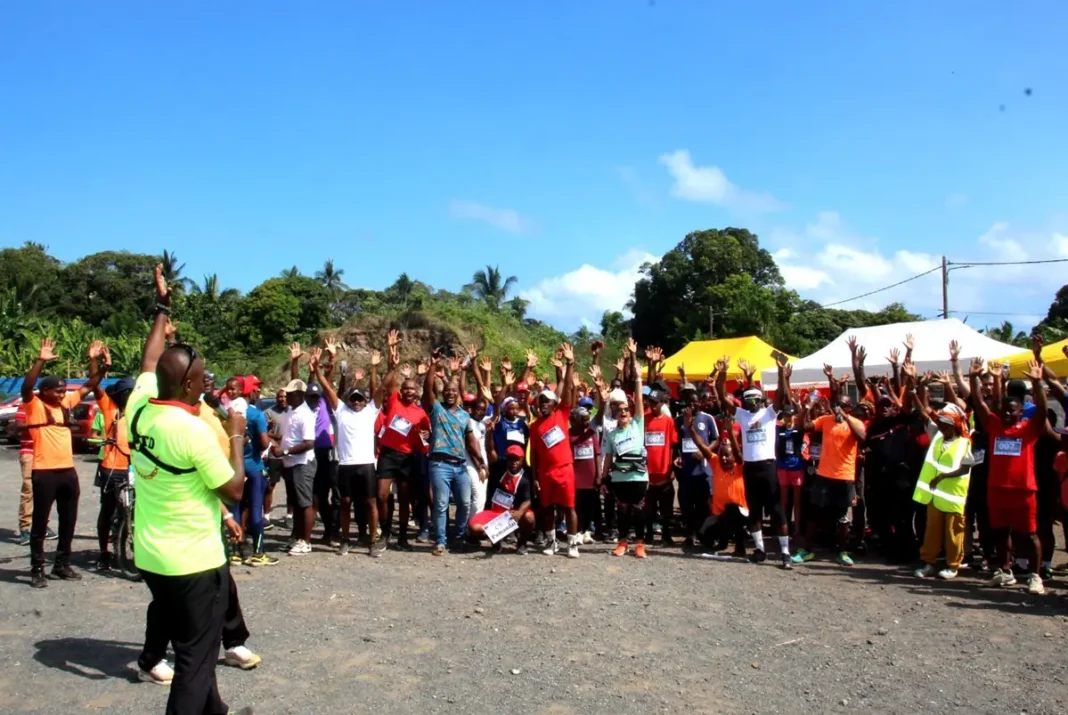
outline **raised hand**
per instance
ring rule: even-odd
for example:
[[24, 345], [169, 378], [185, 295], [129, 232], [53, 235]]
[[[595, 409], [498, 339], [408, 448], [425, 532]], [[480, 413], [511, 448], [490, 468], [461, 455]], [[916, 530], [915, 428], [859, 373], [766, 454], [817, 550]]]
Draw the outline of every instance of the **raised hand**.
[[102, 350], [103, 364], [105, 368], [110, 368], [112, 364], [112, 360], [109, 348], [106, 344], [102, 345]]
[[558, 350], [554, 355], [550, 362], [554, 367], [559, 369], [563, 368], [562, 352]]
[[866, 350], [863, 346], [859, 346], [856, 351], [855, 355], [854, 355], [857, 366], [863, 366], [866, 359]]
[[1044, 338], [1039, 334], [1036, 333], [1032, 335], [1031, 340], [1032, 351], [1036, 360], [1040, 365], [1042, 362], [1041, 352], [1044, 345]]
[[914, 350], [915, 344], [913, 336], [910, 332], [909, 334], [906, 334], [903, 344], [909, 352]]
[[1002, 375], [1003, 371], [1003, 363], [995, 360], [996, 361], [990, 361], [987, 366], [989, 370], [993, 375], [998, 376]]
[[103, 343], [99, 340], [95, 340], [90, 343], [88, 350], [88, 357], [94, 360], [98, 359], [103, 353]]
[[1037, 381], [1043, 379], [1043, 369], [1041, 364], [1036, 360], [1032, 360], [1028, 362], [1027, 370], [1025, 374], [1026, 377], [1033, 381]]
[[846, 385], [849, 381], [851, 377], [849, 373], [844, 373], [836, 379], [840, 386]]
[[[413, 372], [412, 366], [410, 364], [406, 363], [398, 369], [402, 377], [406, 380], [412, 378]], [[425, 369], [419, 373], [421, 375], [425, 373]], [[420, 368], [422, 365], [420, 362]]]
[[729, 356], [725, 356], [716, 361], [715, 368], [717, 372], [724, 373], [728, 370], [731, 359]]
[[638, 347], [636, 341], [632, 337], [627, 339], [626, 344], [626, 351], [628, 355], [637, 355]]
[[858, 348], [858, 341], [856, 337], [852, 335], [847, 338], [847, 344], [850, 350], [851, 354], [855, 356], [857, 352]]
[[492, 369], [492, 361], [487, 357], [483, 357], [480, 362], [479, 365], [482, 371], [487, 374], [491, 373]]
[[823, 373], [829, 380], [834, 378], [833, 366], [829, 364], [824, 364], [823, 369]]
[[387, 336], [387, 344], [389, 348], [395, 348], [399, 345], [401, 341], [401, 337], [396, 329], [391, 329]]
[[289, 355], [291, 360], [296, 360], [300, 358], [303, 354], [299, 343], [295, 342], [289, 346]]
[[471, 360], [473, 361], [477, 358], [478, 354], [478, 349], [476, 345], [472, 344], [467, 347], [467, 353]]
[[377, 367], [381, 362], [381, 354], [377, 350], [373, 350], [370, 354], [370, 365]]
[[600, 367], [595, 364], [588, 369], [588, 374], [592, 379], [596, 381], [601, 379], [602, 373]]
[[365, 371], [361, 368], [357, 368], [353, 373], [353, 382], [357, 383], [363, 380], [365, 376]]
[[914, 378], [917, 376], [917, 371], [915, 363], [908, 361], [903, 364], [902, 369], [905, 375]]
[[164, 335], [166, 343], [174, 343], [177, 331], [178, 323], [172, 321], [168, 318], [164, 327]]
[[324, 340], [325, 351], [332, 356], [336, 356], [337, 351], [339, 346], [339, 341], [334, 337], [329, 337]]
[[645, 350], [645, 356], [647, 360], [651, 362], [656, 359], [655, 354], [655, 348], [652, 346], [648, 346]]
[[512, 362], [508, 356], [502, 358], [500, 364], [501, 370], [505, 372], [509, 372], [513, 370]]
[[573, 362], [575, 358], [573, 345], [565, 342], [560, 347], [560, 354], [563, 359], [568, 362]]
[[969, 376], [973, 376], [978, 377], [982, 375], [984, 370], [984, 364], [982, 358], [976, 357], [971, 362], [969, 370]]
[[515, 383], [515, 373], [511, 369], [505, 370], [502, 374], [502, 380], [505, 387], [508, 388], [512, 387]]
[[618, 372], [622, 372], [624, 368], [624, 360], [625, 359], [621, 358], [616, 361], [615, 366], [615, 367]]
[[528, 368], [532, 369], [538, 365], [538, 358], [536, 354], [533, 349], [528, 349], [526, 352], [526, 364]]
[[47, 338], [42, 339], [39, 350], [38, 359], [44, 362], [48, 362], [57, 359], [58, 357], [54, 350], [55, 346], [52, 338]]
[[457, 373], [460, 369], [461, 362], [459, 358], [455, 357], [451, 357], [448, 361], [448, 366], [450, 373]]
[[318, 368], [323, 352], [321, 348], [316, 347], [311, 351], [309, 362], [309, 369], [314, 373]]
[[784, 369], [784, 375], [788, 380], [792, 375], [793, 368], [791, 364], [786, 364], [783, 369]]
[[890, 348], [889, 355], [887, 359], [891, 366], [895, 366], [899, 364], [900, 355], [900, 351], [896, 348]]
[[170, 307], [171, 300], [167, 283], [163, 275], [163, 268], [162, 264], [157, 264], [154, 270], [154, 280], [156, 292], [156, 300], [158, 304]]
[[955, 362], [959, 360], [961, 349], [959, 342], [955, 340], [951, 340], [949, 344], [949, 349], [950, 361]]

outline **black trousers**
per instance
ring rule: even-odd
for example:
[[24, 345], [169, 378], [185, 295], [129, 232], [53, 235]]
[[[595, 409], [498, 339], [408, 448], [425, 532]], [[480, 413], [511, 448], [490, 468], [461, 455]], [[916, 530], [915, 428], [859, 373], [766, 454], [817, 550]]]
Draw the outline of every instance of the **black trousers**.
[[603, 531], [600, 492], [596, 489], [576, 489], [576, 508], [578, 515], [578, 526], [580, 533], [589, 530], [592, 524], [595, 533], [601, 535]]
[[140, 571], [153, 596], [147, 612], [145, 646], [138, 660], [139, 667], [149, 670], [162, 659], [168, 642], [173, 645], [175, 656], [174, 674], [166, 709], [166, 715], [226, 715], [228, 708], [220, 696], [215, 674], [219, 644], [229, 604], [232, 583], [228, 564], [215, 569], [185, 576], [166, 576], [144, 571]]
[[328, 448], [321, 448], [314, 448], [316, 468], [313, 485], [314, 494], [317, 502], [319, 515], [324, 531], [324, 537], [328, 538], [333, 537], [338, 533], [339, 525], [338, 521], [339, 513], [337, 507], [340, 500], [339, 494], [335, 497], [333, 506], [331, 502], [331, 496], [337, 492], [337, 462], [332, 460], [332, 450]]
[[659, 484], [650, 484], [645, 497], [644, 508], [644, 514], [646, 533], [645, 537], [647, 542], [651, 542], [654, 536], [653, 531], [653, 524], [658, 512], [662, 530], [662, 537], [667, 539], [670, 535], [670, 525], [674, 512], [675, 490], [673, 481], [669, 480]]
[[698, 476], [680, 476], [678, 480], [678, 497], [682, 520], [683, 535], [688, 538], [692, 538], [701, 528], [709, 515], [709, 498], [711, 494], [708, 480], [703, 474]]
[[54, 503], [58, 514], [58, 540], [55, 559], [56, 565], [69, 565], [73, 537], [76, 523], [80, 490], [77, 473], [74, 468], [49, 470], [33, 470], [31, 478], [33, 490], [33, 516], [31, 524], [31, 569], [35, 571], [43, 571], [45, 563], [44, 546], [49, 516]]

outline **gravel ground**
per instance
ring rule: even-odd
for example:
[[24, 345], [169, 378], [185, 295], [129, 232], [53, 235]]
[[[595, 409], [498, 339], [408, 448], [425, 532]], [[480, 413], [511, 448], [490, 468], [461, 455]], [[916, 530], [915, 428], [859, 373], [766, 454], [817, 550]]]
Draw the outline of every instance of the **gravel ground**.
[[[800, 712], [1067, 713], [1068, 582], [1055, 583], [1046, 597], [1030, 597], [1019, 588], [999, 592], [979, 587], [972, 577], [950, 583], [920, 582], [895, 569], [862, 561], [849, 570], [817, 562], [787, 573], [769, 564], [760, 567], [683, 557], [677, 550], [652, 549], [649, 560], [614, 559], [599, 545], [585, 548], [579, 561], [559, 557], [467, 554], [433, 558], [427, 552], [389, 553], [377, 561], [355, 552], [344, 559], [324, 550], [306, 557], [286, 557], [273, 569], [234, 569], [254, 648], [265, 661], [252, 673], [219, 667], [220, 690], [233, 708], [252, 704], [257, 714], [334, 712], [467, 713], [795, 713]], [[167, 691], [137, 682], [131, 667], [139, 652], [149, 591], [141, 584], [87, 572], [83, 581], [29, 589], [27, 548], [12, 544], [12, 531], [3, 529], [0, 547], [0, 713], [161, 712]], [[83, 463], [81, 511], [75, 544], [75, 565], [84, 567], [93, 553], [98, 494], [91, 486], [94, 464]], [[19, 480], [15, 453], [6, 449], [0, 456], [0, 511], [15, 521]]]

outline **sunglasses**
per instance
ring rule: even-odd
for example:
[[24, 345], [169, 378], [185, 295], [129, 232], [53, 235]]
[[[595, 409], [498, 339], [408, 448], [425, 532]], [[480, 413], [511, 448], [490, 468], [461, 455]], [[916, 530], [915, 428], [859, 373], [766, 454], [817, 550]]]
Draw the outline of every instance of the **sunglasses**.
[[184, 385], [193, 364], [199, 356], [196, 350], [190, 345], [183, 343], [177, 343], [172, 347], [183, 350], [187, 354], [188, 358], [187, 368], [184, 372], [179, 384]]

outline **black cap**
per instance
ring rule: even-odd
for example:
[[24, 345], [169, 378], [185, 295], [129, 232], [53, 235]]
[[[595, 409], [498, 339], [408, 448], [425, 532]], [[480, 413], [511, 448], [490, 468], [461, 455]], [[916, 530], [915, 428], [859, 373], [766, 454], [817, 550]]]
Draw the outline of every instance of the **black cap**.
[[322, 389], [318, 383], [312, 381], [307, 387], [306, 396], [314, 396], [318, 397], [322, 395]]
[[367, 401], [367, 397], [365, 392], [359, 387], [353, 387], [348, 394], [347, 399], [348, 401], [352, 401], [357, 398], [363, 401]]

